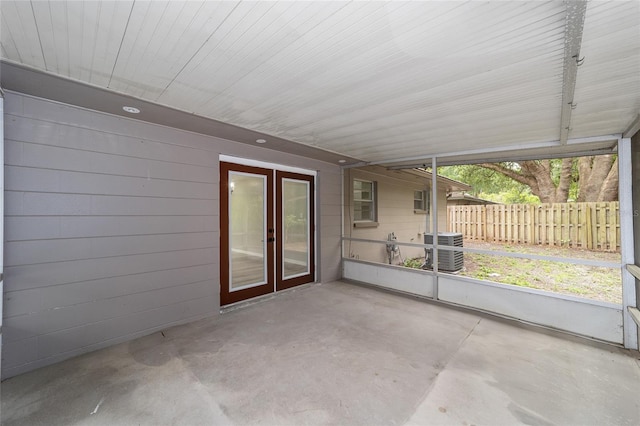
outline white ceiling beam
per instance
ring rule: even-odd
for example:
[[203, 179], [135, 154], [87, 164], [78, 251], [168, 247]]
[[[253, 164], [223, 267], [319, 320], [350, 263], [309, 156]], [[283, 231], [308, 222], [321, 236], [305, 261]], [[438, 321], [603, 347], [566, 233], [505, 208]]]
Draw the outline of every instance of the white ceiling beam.
[[[365, 163], [368, 165], [384, 165], [388, 166], [394, 164], [407, 163], [414, 164], [410, 167], [419, 167], [423, 161], [430, 161], [433, 156], [437, 157], [440, 160], [459, 157], [476, 155], [480, 157], [487, 158], [496, 154], [501, 155], [506, 153], [521, 152], [526, 150], [539, 149], [552, 149], [561, 147], [562, 145], [558, 139], [554, 141], [542, 141], [534, 143], [529, 143], [515, 144], [490, 148], [481, 148], [468, 150], [439, 153], [432, 152], [416, 156], [397, 158]], [[614, 144], [621, 136], [621, 134], [609, 134], [590, 137], [576, 138], [570, 139], [563, 145], [572, 145], [576, 147], [575, 151], [580, 151], [580, 145], [593, 144]], [[406, 165], [402, 164], [402, 168]]]
[[630, 138], [634, 136], [640, 129], [640, 114], [638, 114], [635, 118], [629, 125], [623, 133], [622, 136], [624, 138]]
[[563, 74], [561, 115], [560, 140], [563, 145], [567, 143], [571, 122], [571, 116], [572, 110], [577, 106], [574, 102], [574, 95], [576, 83], [577, 69], [582, 63], [583, 58], [580, 58], [580, 50], [584, 25], [587, 3], [586, 1], [565, 1], [566, 15], [565, 21], [564, 40], [564, 55]]

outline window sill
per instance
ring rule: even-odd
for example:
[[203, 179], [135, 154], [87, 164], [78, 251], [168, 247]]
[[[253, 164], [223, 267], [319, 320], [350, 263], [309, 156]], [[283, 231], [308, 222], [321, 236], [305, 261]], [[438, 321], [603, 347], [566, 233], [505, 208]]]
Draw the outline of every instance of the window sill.
[[415, 209], [413, 210], [414, 214], [427, 215], [428, 213], [428, 211], [427, 210]]
[[354, 222], [353, 224], [354, 228], [369, 228], [378, 227], [379, 225], [379, 223], [377, 222], [371, 221], [368, 221], [364, 222]]

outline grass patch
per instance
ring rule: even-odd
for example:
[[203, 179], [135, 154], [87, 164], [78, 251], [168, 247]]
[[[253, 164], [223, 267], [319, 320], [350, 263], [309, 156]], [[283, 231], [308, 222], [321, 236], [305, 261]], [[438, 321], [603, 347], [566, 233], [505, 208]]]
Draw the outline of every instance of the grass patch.
[[[543, 290], [621, 304], [622, 300], [622, 290], [620, 270], [616, 268], [606, 268], [572, 264], [560, 261], [533, 260], [475, 253], [464, 253], [464, 268], [456, 274], [459, 275], [493, 282]], [[592, 259], [613, 262], [620, 262], [620, 253], [588, 251], [571, 248], [480, 243], [472, 241], [464, 241], [465, 247], [549, 256]], [[403, 266], [420, 270], [424, 264], [424, 257], [405, 259]]]
[[[621, 303], [622, 289], [620, 271], [616, 268], [606, 268], [572, 264], [552, 261], [512, 258], [473, 253], [464, 253], [464, 268], [459, 274], [463, 276], [500, 283], [544, 290], [615, 303]], [[494, 244], [489, 245], [465, 241], [465, 247], [553, 256], [596, 259], [607, 261], [619, 261], [619, 254], [602, 252], [586, 252], [582, 250], [555, 247], [551, 249], [539, 246], [518, 246]]]

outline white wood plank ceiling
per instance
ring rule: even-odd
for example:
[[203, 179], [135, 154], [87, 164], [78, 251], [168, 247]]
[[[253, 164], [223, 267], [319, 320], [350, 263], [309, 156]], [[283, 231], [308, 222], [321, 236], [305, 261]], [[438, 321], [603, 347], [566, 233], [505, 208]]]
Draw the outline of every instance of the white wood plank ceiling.
[[[560, 140], [565, 48], [569, 18], [566, 5], [561, 1], [465, 2], [154, 2], [132, 1], [104, 2], [17, 2], [1, 1], [1, 53], [3, 59], [196, 114], [371, 162], [464, 151], [513, 147]], [[594, 2], [588, 2], [582, 33], [580, 56], [585, 61], [577, 70], [568, 138], [577, 138], [622, 133], [640, 111], [640, 1]]]

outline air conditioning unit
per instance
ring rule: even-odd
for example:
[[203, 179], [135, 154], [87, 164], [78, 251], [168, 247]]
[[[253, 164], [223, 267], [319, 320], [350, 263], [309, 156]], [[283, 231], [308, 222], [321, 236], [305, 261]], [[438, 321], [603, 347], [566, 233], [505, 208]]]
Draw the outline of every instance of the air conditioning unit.
[[[463, 251], [443, 249], [443, 246], [463, 247], [463, 235], [460, 233], [438, 233], [438, 269], [445, 271], [457, 271], [463, 268], [464, 264]], [[432, 249], [425, 249], [426, 268], [432, 268]], [[433, 234], [424, 233], [424, 244], [433, 244]]]

